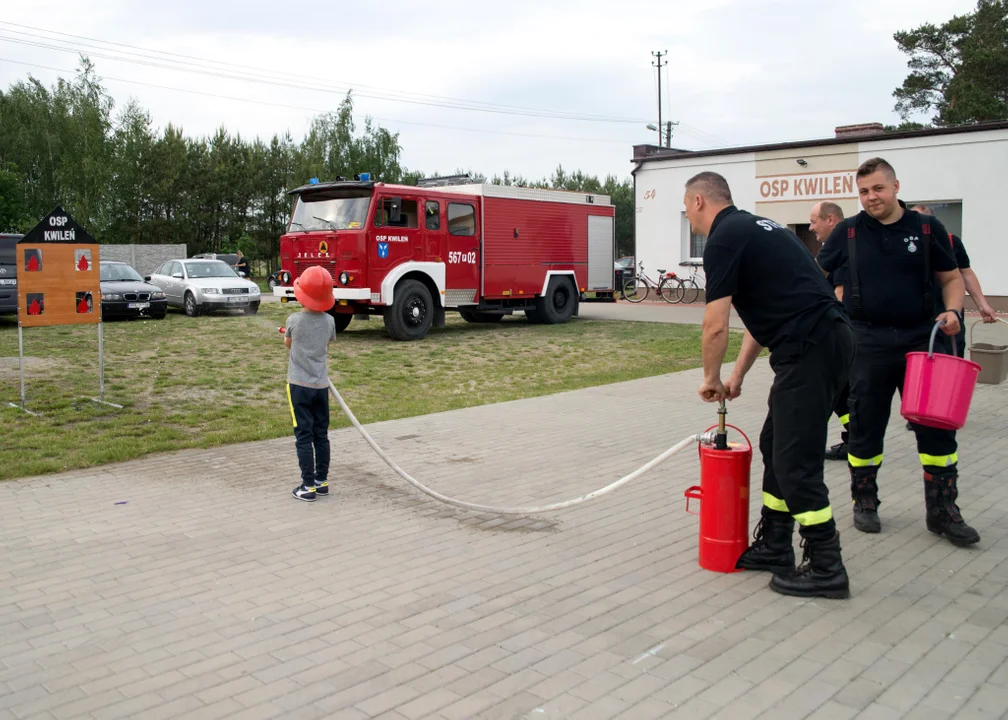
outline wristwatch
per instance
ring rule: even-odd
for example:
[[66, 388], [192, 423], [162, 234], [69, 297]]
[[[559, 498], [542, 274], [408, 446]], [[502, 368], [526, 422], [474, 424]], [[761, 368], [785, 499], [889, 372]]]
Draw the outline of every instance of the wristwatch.
[[960, 323], [964, 323], [965, 318], [964, 315], [964, 310], [960, 309], [952, 309], [951, 312], [955, 313]]

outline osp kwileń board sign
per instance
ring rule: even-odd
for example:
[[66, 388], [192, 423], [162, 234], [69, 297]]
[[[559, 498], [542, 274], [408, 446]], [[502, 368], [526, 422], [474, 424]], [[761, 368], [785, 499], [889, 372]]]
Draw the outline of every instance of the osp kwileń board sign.
[[20, 326], [27, 327], [78, 324], [96, 324], [101, 322], [101, 304], [99, 247], [97, 241], [66, 212], [58, 206], [17, 242], [16, 259], [18, 270], [18, 317]]

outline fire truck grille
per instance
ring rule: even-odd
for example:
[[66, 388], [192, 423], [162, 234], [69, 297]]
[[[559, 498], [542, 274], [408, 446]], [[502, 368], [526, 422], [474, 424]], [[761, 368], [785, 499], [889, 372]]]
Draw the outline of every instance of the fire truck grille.
[[476, 289], [454, 289], [445, 291], [445, 305], [450, 307], [473, 304], [475, 303]]

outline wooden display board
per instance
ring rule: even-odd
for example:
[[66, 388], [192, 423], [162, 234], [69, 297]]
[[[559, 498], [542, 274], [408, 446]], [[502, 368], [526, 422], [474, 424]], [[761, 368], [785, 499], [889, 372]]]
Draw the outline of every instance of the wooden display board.
[[60, 207], [56, 208], [19, 240], [16, 246], [16, 259], [18, 271], [18, 337], [21, 408], [27, 412], [23, 363], [24, 354], [23, 328], [61, 325], [98, 324], [99, 396], [90, 400], [119, 408], [123, 406], [104, 401], [104, 364], [99, 247], [97, 241]]
[[19, 240], [16, 248], [18, 268], [18, 317], [20, 327], [31, 327], [74, 324], [96, 324], [101, 322], [101, 303], [99, 246], [95, 239], [74, 221], [61, 207], [58, 207]]

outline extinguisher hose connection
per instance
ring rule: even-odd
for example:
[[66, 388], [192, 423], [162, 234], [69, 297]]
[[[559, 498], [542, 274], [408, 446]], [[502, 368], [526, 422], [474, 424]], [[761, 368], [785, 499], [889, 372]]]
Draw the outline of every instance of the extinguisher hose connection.
[[353, 425], [382, 460], [403, 479], [416, 489], [440, 502], [466, 510], [502, 515], [526, 515], [557, 511], [578, 505], [605, 495], [644, 474], [694, 443], [703, 441], [710, 442], [711, 433], [700, 433], [688, 436], [633, 472], [604, 487], [576, 498], [547, 505], [527, 507], [497, 507], [466, 502], [449, 497], [427, 487], [412, 477], [388, 456], [359, 422], [339, 393], [333, 383], [329, 380], [329, 390]]
[[726, 424], [726, 413], [727, 415], [725, 400], [721, 399], [718, 411], [718, 428], [714, 445], [717, 450], [728, 450]]

